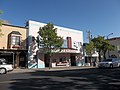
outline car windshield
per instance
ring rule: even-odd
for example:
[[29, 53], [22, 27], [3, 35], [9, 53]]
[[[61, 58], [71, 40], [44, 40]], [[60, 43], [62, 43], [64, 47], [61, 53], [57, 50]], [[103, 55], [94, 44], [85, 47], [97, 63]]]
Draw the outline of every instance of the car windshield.
[[106, 60], [102, 60], [105, 62], [112, 61], [112, 59], [104, 59]]
[[3, 64], [7, 64], [6, 60], [4, 58], [0, 58], [0, 62]]

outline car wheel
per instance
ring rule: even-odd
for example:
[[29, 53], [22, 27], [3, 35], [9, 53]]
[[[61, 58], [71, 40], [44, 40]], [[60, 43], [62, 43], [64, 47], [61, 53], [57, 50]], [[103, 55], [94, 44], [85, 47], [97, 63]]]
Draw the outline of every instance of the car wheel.
[[113, 68], [113, 66], [114, 65], [110, 64], [110, 68]]
[[6, 74], [7, 72], [5, 68], [0, 68], [0, 74]]

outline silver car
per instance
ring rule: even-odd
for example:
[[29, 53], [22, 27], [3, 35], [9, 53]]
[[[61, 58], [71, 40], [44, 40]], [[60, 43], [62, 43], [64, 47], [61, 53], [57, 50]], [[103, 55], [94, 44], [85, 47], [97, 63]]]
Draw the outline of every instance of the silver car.
[[0, 74], [5, 74], [9, 71], [12, 71], [13, 69], [13, 68], [12, 64], [8, 64], [4, 61], [6, 60], [2, 58], [1, 60], [0, 58]]
[[120, 60], [116, 58], [108, 58], [110, 59], [106, 59], [98, 63], [98, 67], [100, 68], [109, 67], [111, 68], [116, 67], [120, 67]]

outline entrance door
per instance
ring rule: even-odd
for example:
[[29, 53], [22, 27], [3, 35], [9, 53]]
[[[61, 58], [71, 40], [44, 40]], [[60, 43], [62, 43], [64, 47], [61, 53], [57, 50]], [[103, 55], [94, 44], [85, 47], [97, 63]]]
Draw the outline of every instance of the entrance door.
[[26, 53], [25, 52], [21, 52], [19, 55], [19, 67], [22, 68], [26, 68]]
[[23, 68], [24, 67], [25, 69], [26, 61], [25, 63], [25, 58], [24, 57], [20, 57], [19, 67]]
[[44, 59], [45, 57], [44, 61], [45, 59], [45, 67], [49, 67], [49, 57], [46, 53]]
[[70, 56], [71, 60], [71, 66], [76, 66], [76, 61], [75, 56]]

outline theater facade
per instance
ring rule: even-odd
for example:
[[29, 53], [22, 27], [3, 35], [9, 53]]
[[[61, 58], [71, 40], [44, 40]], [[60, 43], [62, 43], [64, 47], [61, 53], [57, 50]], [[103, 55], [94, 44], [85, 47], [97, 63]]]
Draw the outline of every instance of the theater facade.
[[[72, 29], [58, 26], [54, 25], [55, 28], [57, 28], [57, 32], [58, 36], [59, 36], [63, 37], [64, 41], [64, 43], [63, 43], [61, 52], [57, 53], [56, 54], [52, 56], [52, 67], [63, 67], [78, 66], [82, 66], [84, 65], [83, 54], [83, 49], [82, 51], [83, 43], [83, 32], [79, 30]], [[43, 23], [29, 20], [27, 23], [27, 33], [28, 41], [27, 45], [28, 49], [28, 68], [44, 68], [49, 66], [49, 59], [47, 55], [42, 52], [41, 51], [39, 47], [38, 47], [36, 42], [35, 41], [38, 36], [38, 35], [37, 31], [38, 32], [40, 27], [42, 27], [46, 25], [46, 23]]]

